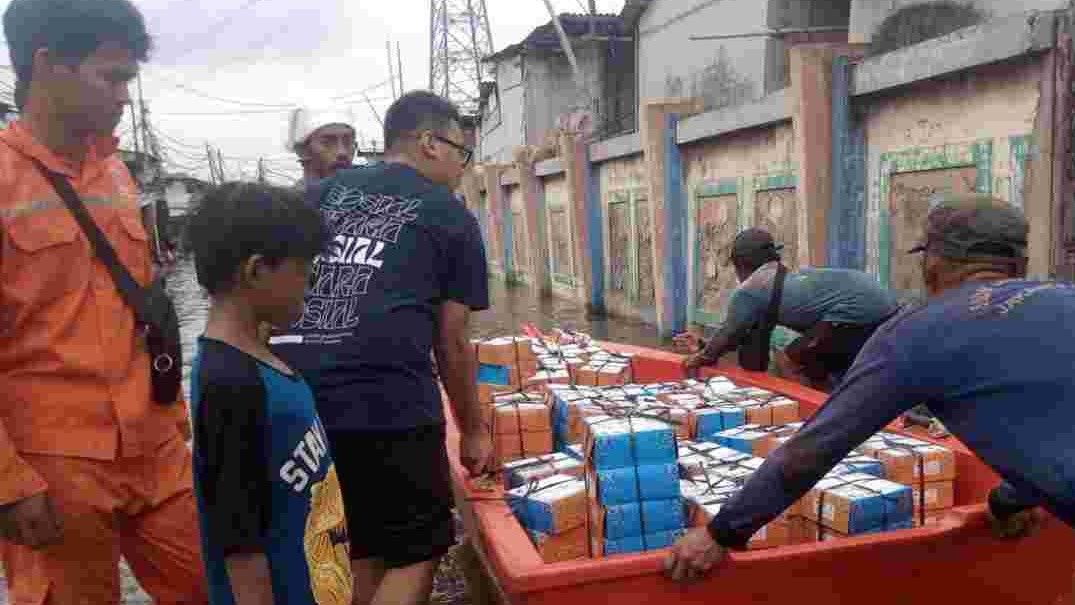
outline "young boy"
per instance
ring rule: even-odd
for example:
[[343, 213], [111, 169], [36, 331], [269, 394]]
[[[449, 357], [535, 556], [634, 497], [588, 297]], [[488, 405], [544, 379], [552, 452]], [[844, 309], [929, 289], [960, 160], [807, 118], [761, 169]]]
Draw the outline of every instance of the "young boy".
[[306, 205], [299, 192], [257, 184], [231, 183], [208, 193], [190, 219], [187, 236], [195, 257], [198, 280], [212, 298], [207, 329], [200, 340], [192, 378], [194, 429], [194, 474], [211, 602], [215, 605], [350, 605], [353, 591], [346, 520], [337, 475], [310, 389], [302, 378], [270, 352], [258, 329], [262, 323], [285, 327], [302, 315], [304, 291], [313, 259], [323, 251], [330, 239], [317, 211]]

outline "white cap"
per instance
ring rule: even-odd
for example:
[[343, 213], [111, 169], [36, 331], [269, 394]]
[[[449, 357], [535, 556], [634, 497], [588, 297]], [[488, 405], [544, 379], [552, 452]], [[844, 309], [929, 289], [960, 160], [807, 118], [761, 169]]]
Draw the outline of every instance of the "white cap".
[[312, 110], [308, 108], [295, 108], [290, 115], [286, 144], [289, 151], [296, 152], [298, 147], [305, 144], [317, 130], [326, 126], [339, 124], [346, 125], [355, 131], [355, 122], [353, 114], [349, 109], [327, 110]]

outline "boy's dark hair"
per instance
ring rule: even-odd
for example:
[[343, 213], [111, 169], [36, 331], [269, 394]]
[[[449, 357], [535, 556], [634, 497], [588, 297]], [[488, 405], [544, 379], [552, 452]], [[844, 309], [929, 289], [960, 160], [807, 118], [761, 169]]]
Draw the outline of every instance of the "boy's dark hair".
[[426, 129], [441, 132], [449, 128], [454, 123], [461, 125], [462, 121], [458, 108], [451, 102], [429, 91], [413, 91], [405, 94], [393, 103], [386, 113], [384, 123], [384, 133], [385, 149], [392, 149], [405, 134]]
[[141, 13], [129, 0], [13, 0], [4, 14], [4, 32], [9, 46], [12, 65], [16, 76], [16, 106], [22, 108], [32, 75], [33, 55], [39, 48], [49, 48], [59, 59], [74, 65], [79, 64], [106, 42], [118, 43], [130, 51], [137, 61], [145, 61], [153, 44]]
[[187, 245], [194, 255], [198, 281], [211, 294], [225, 292], [234, 286], [233, 279], [240, 266], [253, 255], [261, 255], [274, 267], [288, 259], [312, 259], [326, 250], [330, 240], [330, 233], [318, 210], [306, 203], [301, 193], [295, 190], [255, 183], [232, 182], [210, 189], [189, 217], [186, 232]]

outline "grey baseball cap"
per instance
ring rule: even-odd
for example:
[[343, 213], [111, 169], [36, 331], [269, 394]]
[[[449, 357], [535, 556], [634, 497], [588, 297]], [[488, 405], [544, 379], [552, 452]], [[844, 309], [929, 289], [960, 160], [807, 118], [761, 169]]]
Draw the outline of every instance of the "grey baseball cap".
[[955, 260], [1007, 260], [1020, 261], [1026, 258], [1027, 240], [1029, 228], [1028, 223], [1022, 211], [1001, 200], [985, 195], [946, 195], [930, 212], [926, 220], [925, 240], [908, 252], [914, 253], [928, 251]]

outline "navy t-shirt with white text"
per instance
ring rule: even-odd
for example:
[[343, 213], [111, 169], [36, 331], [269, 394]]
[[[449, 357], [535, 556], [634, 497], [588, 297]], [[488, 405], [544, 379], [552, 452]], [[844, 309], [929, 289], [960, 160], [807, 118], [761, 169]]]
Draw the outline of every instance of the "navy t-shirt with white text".
[[315, 390], [320, 415], [328, 430], [398, 430], [438, 424], [444, 421], [440, 394], [431, 360], [439, 307], [443, 301], [455, 301], [475, 310], [488, 308], [488, 278], [485, 253], [477, 220], [448, 188], [436, 185], [409, 166], [389, 163], [340, 171], [312, 192], [333, 236], [333, 249], [316, 259], [301, 320], [273, 338], [274, 351], [299, 369]]

